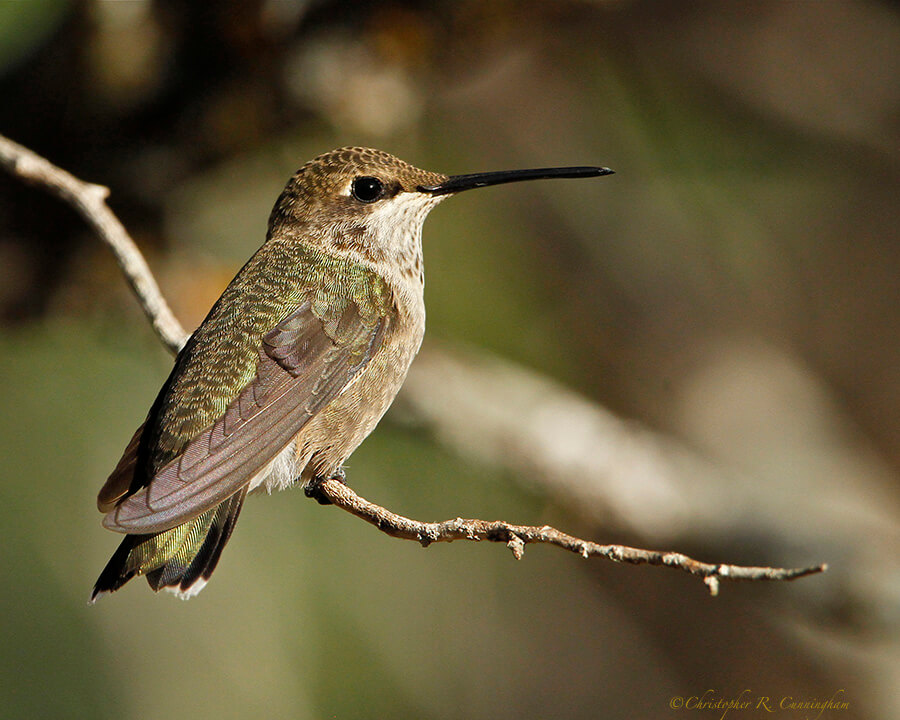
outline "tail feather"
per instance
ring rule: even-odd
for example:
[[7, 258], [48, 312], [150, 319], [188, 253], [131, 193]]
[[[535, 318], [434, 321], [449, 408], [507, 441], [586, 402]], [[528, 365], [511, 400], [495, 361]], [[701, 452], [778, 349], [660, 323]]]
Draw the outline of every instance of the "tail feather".
[[[220, 506], [221, 522], [214, 522], [210, 538], [197, 556], [189, 569], [188, 577], [201, 578], [207, 581], [218, 564], [222, 550], [229, 540], [240, 513], [246, 493], [245, 489], [231, 498]], [[212, 536], [215, 531], [216, 537]]]
[[169, 589], [185, 599], [199, 592], [211, 575], [229, 538], [240, 513], [246, 493], [244, 489], [196, 518], [174, 528], [159, 533], [126, 536], [98, 578], [91, 596], [91, 603], [104, 594], [117, 590], [134, 576], [145, 575], [152, 590]]

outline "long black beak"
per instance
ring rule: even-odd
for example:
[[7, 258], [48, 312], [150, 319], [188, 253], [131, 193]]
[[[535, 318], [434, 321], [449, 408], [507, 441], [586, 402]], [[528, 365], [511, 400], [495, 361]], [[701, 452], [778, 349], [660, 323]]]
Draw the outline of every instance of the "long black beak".
[[437, 185], [425, 186], [418, 186], [418, 191], [435, 195], [440, 195], [459, 192], [471, 189], [500, 184], [541, 179], [564, 178], [581, 178], [594, 177], [612, 174], [615, 172], [605, 167], [565, 167], [563, 168], [545, 168], [490, 172], [451, 176], [445, 181]]

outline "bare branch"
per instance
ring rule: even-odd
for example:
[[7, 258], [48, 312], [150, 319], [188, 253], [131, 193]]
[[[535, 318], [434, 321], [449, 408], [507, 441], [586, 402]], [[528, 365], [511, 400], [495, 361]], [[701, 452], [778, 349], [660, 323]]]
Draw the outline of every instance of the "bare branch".
[[703, 579], [712, 595], [718, 595], [719, 580], [785, 581], [823, 572], [828, 568], [825, 564], [795, 569], [703, 563], [678, 552], [656, 551], [620, 545], [602, 545], [575, 537], [548, 526], [532, 526], [514, 525], [504, 521], [490, 521], [458, 518], [441, 522], [421, 522], [392, 512], [359, 496], [348, 486], [336, 479], [330, 479], [306, 488], [306, 494], [324, 503], [330, 503], [368, 522], [392, 537], [417, 541], [425, 547], [436, 542], [450, 542], [457, 540], [500, 542], [507, 544], [516, 559], [522, 559], [526, 544], [537, 543], [553, 545], [585, 557], [598, 556], [616, 562], [665, 566], [682, 570]]
[[74, 208], [112, 250], [118, 263], [161, 342], [171, 353], [176, 354], [189, 336], [174, 315], [163, 297], [156, 281], [134, 241], [105, 202], [110, 192], [106, 187], [82, 181], [24, 147], [0, 135], [0, 165], [27, 183], [43, 188]]
[[[572, 536], [548, 526], [539, 527], [515, 525], [506, 522], [459, 518], [438, 523], [426, 523], [406, 518], [360, 497], [339, 480], [331, 479], [307, 488], [307, 494], [323, 502], [330, 503], [372, 524], [393, 537], [415, 540], [426, 546], [432, 543], [461, 540], [504, 542], [518, 559], [523, 557], [525, 544], [538, 543], [554, 545], [586, 557], [599, 556], [613, 561], [674, 567], [702, 578], [713, 595], [717, 594], [720, 580], [790, 580], [825, 571], [826, 565], [795, 569], [743, 566], [703, 563], [679, 553], [647, 550], [618, 545], [601, 545]], [[111, 249], [161, 342], [175, 355], [186, 341], [187, 334], [172, 313], [143, 257], [133, 240], [105, 202], [109, 192], [107, 188], [82, 181], [18, 144], [0, 136], [0, 165], [27, 183], [42, 187], [77, 210]]]

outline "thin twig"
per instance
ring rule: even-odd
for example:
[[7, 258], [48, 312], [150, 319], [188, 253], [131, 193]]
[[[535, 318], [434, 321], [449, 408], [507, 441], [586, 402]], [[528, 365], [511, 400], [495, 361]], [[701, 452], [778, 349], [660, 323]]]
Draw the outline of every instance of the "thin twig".
[[124, 227], [105, 202], [110, 190], [103, 186], [82, 181], [26, 148], [0, 135], [0, 165], [27, 183], [41, 187], [73, 207], [97, 233], [113, 252], [119, 265], [161, 342], [171, 353], [176, 354], [184, 344], [188, 335], [174, 315], [163, 297], [158, 285], [142, 254]]
[[345, 484], [336, 479], [330, 479], [307, 488], [307, 494], [321, 502], [326, 501], [370, 523], [386, 534], [401, 539], [414, 540], [426, 547], [432, 543], [459, 540], [501, 542], [508, 546], [517, 560], [524, 556], [525, 545], [535, 543], [553, 545], [585, 557], [599, 556], [615, 562], [664, 566], [682, 570], [703, 579], [713, 596], [718, 594], [719, 580], [774, 581], [786, 581], [826, 571], [826, 564], [794, 569], [705, 563], [676, 552], [646, 550], [622, 545], [602, 545], [575, 537], [550, 526], [534, 526], [514, 525], [505, 521], [490, 521], [458, 518], [441, 522], [421, 522], [392, 512], [359, 496]]
[[[438, 523], [426, 523], [406, 518], [360, 497], [338, 480], [330, 479], [309, 488], [306, 494], [334, 505], [374, 525], [380, 530], [394, 537], [418, 541], [424, 546], [437, 542], [461, 540], [504, 542], [518, 559], [523, 558], [525, 544], [538, 543], [554, 545], [586, 557], [599, 556], [617, 562], [658, 565], [676, 568], [702, 578], [713, 596], [717, 594], [720, 580], [790, 580], [825, 571], [826, 565], [794, 569], [704, 563], [679, 553], [647, 550], [619, 545], [601, 545], [569, 535], [549, 526], [542, 527], [514, 525], [507, 522], [459, 518]], [[20, 145], [0, 136], [0, 165], [25, 182], [42, 187], [77, 210], [111, 249], [157, 335], [169, 351], [176, 354], [184, 344], [187, 334], [172, 313], [140, 251], [130, 236], [105, 202], [110, 192], [106, 187], [82, 181]]]

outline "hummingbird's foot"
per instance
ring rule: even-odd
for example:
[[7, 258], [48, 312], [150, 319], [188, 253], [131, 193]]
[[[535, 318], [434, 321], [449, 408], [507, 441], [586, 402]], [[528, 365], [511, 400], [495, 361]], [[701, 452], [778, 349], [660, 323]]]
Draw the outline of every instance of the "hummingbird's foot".
[[318, 475], [313, 477], [307, 484], [304, 489], [304, 493], [308, 497], [316, 500], [319, 504], [326, 505], [332, 504], [322, 491], [322, 485], [326, 480], [331, 479], [335, 480], [345, 485], [346, 476], [343, 468], [339, 468], [330, 478]]

